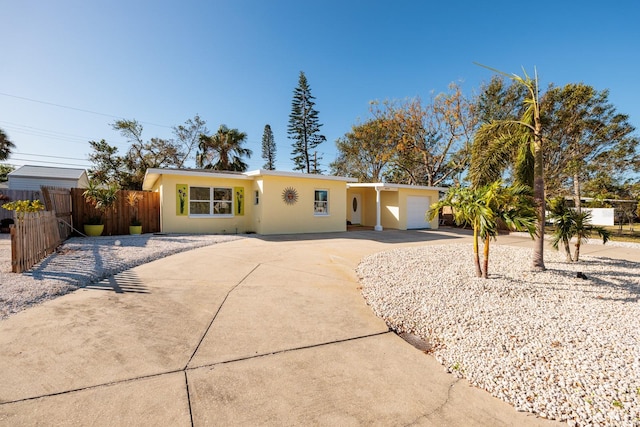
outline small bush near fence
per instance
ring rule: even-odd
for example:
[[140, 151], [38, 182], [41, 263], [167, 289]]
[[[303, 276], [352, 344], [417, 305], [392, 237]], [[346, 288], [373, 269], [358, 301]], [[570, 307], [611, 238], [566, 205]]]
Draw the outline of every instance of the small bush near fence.
[[12, 271], [15, 273], [20, 273], [27, 270], [50, 254], [54, 252], [58, 246], [62, 243], [59, 232], [58, 221], [54, 212], [50, 211], [43, 211], [39, 212], [34, 212], [16, 213], [15, 223], [11, 227], [12, 259]]
[[[7, 202], [19, 200], [38, 200], [43, 201], [42, 193], [40, 191], [26, 190], [16, 190], [2, 189], [0, 192], [0, 206]], [[0, 209], [0, 220], [5, 219], [13, 219], [13, 212], [5, 209]]]

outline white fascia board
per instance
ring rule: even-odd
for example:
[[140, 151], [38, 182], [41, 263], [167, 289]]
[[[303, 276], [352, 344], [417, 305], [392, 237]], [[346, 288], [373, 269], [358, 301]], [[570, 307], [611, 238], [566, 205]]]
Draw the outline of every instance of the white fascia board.
[[396, 191], [401, 188], [408, 189], [426, 190], [439, 191], [445, 192], [449, 189], [445, 187], [425, 186], [421, 186], [405, 184], [379, 183], [356, 183], [354, 184], [347, 184], [348, 188], [378, 188], [382, 191]]
[[328, 175], [314, 174], [308, 174], [296, 172], [277, 171], [269, 170], [261, 170], [248, 171], [243, 174], [249, 177], [268, 176], [286, 177], [307, 179], [326, 180], [349, 182], [357, 182], [356, 178], [345, 177]]

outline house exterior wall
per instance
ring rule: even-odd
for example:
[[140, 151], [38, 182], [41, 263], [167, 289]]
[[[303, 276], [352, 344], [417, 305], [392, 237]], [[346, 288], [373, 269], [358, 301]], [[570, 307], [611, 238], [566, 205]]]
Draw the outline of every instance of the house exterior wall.
[[[407, 214], [406, 210], [407, 202], [407, 197], [414, 196], [430, 197], [431, 203], [435, 203], [439, 197], [439, 193], [437, 189], [429, 190], [422, 188], [413, 189], [404, 187], [395, 189], [391, 191], [385, 190], [381, 191], [380, 195], [381, 199], [381, 225], [384, 229], [388, 228], [406, 230], [407, 228]], [[363, 207], [361, 225], [371, 227], [376, 226], [376, 192], [374, 187], [352, 187], [347, 190], [347, 201], [350, 202], [352, 194], [361, 194], [361, 202]], [[437, 229], [439, 222], [437, 217], [430, 222], [432, 229]], [[350, 220], [351, 210], [347, 208], [347, 219]]]
[[361, 189], [362, 193], [362, 203], [363, 207], [362, 218], [362, 225], [372, 227], [376, 226], [376, 193], [374, 189], [368, 188]]
[[[439, 192], [435, 190], [415, 189], [405, 188], [400, 188], [398, 192], [398, 200], [399, 206], [406, 207], [407, 205], [407, 196], [413, 196], [430, 197], [430, 203], [432, 204], [438, 201], [439, 197]], [[407, 230], [407, 212], [406, 208], [400, 209], [399, 224], [399, 228], [403, 230]], [[438, 215], [432, 220], [430, 222], [430, 229], [437, 229], [439, 224]]]
[[[324, 180], [320, 178], [301, 178], [286, 176], [277, 176], [265, 175], [256, 179], [256, 184], [261, 187], [260, 214], [257, 218], [256, 231], [261, 234], [286, 234], [346, 231], [346, 182], [337, 180]], [[314, 211], [315, 190], [328, 190], [328, 215], [317, 215]], [[292, 204], [284, 203], [283, 194], [286, 188], [294, 188], [299, 198]]]
[[[376, 189], [369, 187], [353, 187], [348, 189], [347, 194], [347, 200], [350, 201], [352, 194], [361, 194], [362, 213], [361, 225], [373, 228], [376, 224], [376, 212], [377, 206], [376, 197]], [[401, 210], [398, 204], [398, 191], [381, 191], [380, 195], [381, 199], [381, 227], [388, 228], [399, 229], [400, 223], [399, 211]], [[351, 209], [348, 209], [348, 214], [347, 219], [350, 220]]]
[[76, 184], [76, 188], [88, 188], [89, 184], [89, 180], [87, 174], [85, 173], [83, 173], [81, 177], [77, 180]]
[[[160, 218], [162, 231], [176, 233], [204, 233], [227, 234], [254, 232], [265, 235], [334, 232], [346, 231], [346, 222], [352, 219], [351, 204], [353, 195], [360, 195], [361, 225], [374, 227], [377, 220], [376, 188], [380, 188], [380, 224], [384, 228], [406, 230], [408, 225], [407, 198], [414, 196], [429, 198], [429, 204], [438, 200], [440, 188], [428, 187], [415, 187], [393, 184], [351, 184], [347, 187], [350, 178], [327, 177], [312, 175], [258, 171], [241, 174], [192, 172], [183, 170], [173, 172], [154, 169], [146, 175], [144, 187], [160, 193]], [[190, 204], [191, 187], [220, 188], [230, 188], [234, 199], [228, 202], [220, 197], [216, 200]], [[225, 211], [225, 215], [197, 215], [191, 208], [205, 208], [208, 213], [210, 209]], [[426, 203], [412, 199], [413, 219]], [[293, 190], [295, 201], [286, 204], [283, 196], [288, 189]], [[436, 218], [430, 222], [431, 229], [437, 229], [440, 221]], [[328, 196], [326, 200], [316, 200], [316, 195]], [[230, 207], [230, 212], [226, 213], [225, 207]], [[212, 193], [206, 192], [205, 200]], [[178, 194], [186, 194], [186, 198]]]
[[[252, 189], [252, 197], [251, 204], [253, 205], [252, 212], [253, 212], [251, 226], [252, 224], [252, 230], [249, 231], [254, 231], [257, 233], [262, 234], [262, 223], [261, 219], [263, 215], [264, 199], [264, 183], [262, 179], [257, 179], [253, 182]], [[258, 199], [256, 204], [256, 191]]]
[[[375, 227], [377, 218], [376, 215], [377, 204], [376, 199], [376, 189], [369, 187], [354, 187], [348, 189], [347, 200], [350, 201], [352, 194], [360, 194], [362, 207], [361, 218], [361, 225], [369, 227]], [[399, 229], [399, 219], [398, 192], [394, 191], [381, 191], [380, 195], [381, 199], [381, 226], [385, 228]], [[350, 209], [348, 209], [348, 214], [347, 219], [350, 220]]]
[[381, 225], [384, 229], [388, 228], [397, 229], [401, 229], [400, 216], [401, 207], [398, 203], [398, 191], [381, 191], [380, 198], [381, 196]]
[[[344, 181], [267, 175], [250, 178], [242, 175], [230, 178], [175, 175], [168, 173], [158, 177], [151, 190], [160, 192], [160, 218], [162, 231], [173, 233], [204, 233], [227, 234], [254, 232], [261, 234], [284, 234], [346, 231], [346, 186]], [[244, 215], [236, 215], [237, 198], [234, 197], [233, 206], [234, 216], [225, 217], [198, 217], [190, 214], [182, 215], [177, 214], [179, 203], [177, 192], [177, 185], [208, 187], [243, 188]], [[315, 190], [328, 190], [329, 215], [319, 215], [314, 212]], [[292, 204], [286, 204], [283, 199], [283, 193], [287, 187], [295, 189], [298, 195], [297, 201]], [[256, 191], [259, 197], [256, 205]]]
[[[153, 191], [160, 191], [160, 214], [161, 228], [162, 232], [181, 233], [232, 234], [254, 231], [252, 228], [254, 203], [246, 203], [248, 195], [252, 194], [253, 186], [253, 181], [244, 177], [240, 179], [232, 178], [214, 178], [171, 175], [166, 174], [160, 177], [154, 185]], [[177, 184], [186, 185], [188, 189], [193, 186], [200, 187], [222, 187], [235, 189], [244, 188], [244, 215], [237, 215], [235, 211], [237, 207], [237, 198], [234, 194], [233, 207], [233, 215], [221, 217], [197, 217], [190, 214], [188, 208], [189, 200], [185, 200], [186, 215], [177, 215], [179, 203], [177, 189]]]

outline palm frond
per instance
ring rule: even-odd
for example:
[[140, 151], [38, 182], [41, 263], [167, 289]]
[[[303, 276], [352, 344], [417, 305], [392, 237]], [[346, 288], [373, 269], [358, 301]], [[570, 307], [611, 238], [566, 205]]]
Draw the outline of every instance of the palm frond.
[[472, 147], [472, 151], [471, 164], [469, 170], [469, 177], [473, 186], [477, 188], [488, 183], [499, 180], [506, 169], [513, 161], [518, 148], [522, 145], [522, 140], [528, 138], [528, 134], [523, 127], [512, 121], [496, 121], [483, 125], [477, 132]]

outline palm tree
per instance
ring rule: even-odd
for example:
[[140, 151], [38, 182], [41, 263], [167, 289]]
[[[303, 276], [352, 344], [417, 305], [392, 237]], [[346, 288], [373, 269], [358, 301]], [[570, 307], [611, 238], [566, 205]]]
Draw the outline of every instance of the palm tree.
[[[444, 206], [452, 207], [454, 220], [457, 225], [471, 225], [473, 229], [474, 264], [477, 277], [488, 278], [488, 272], [490, 245], [490, 241], [498, 236], [499, 221], [503, 221], [508, 228], [520, 231], [527, 231], [531, 236], [535, 236], [536, 212], [531, 201], [531, 192], [529, 187], [521, 185], [514, 185], [507, 187], [503, 187], [503, 182], [499, 180], [487, 185], [477, 188], [452, 187], [441, 201], [431, 206], [429, 213], [432, 220]], [[479, 239], [483, 239], [483, 265], [480, 264], [479, 249]]]
[[6, 160], [11, 155], [11, 151], [16, 147], [13, 142], [9, 140], [9, 138], [5, 132], [0, 128], [0, 161]]
[[482, 269], [480, 264], [479, 251], [479, 236], [493, 221], [493, 214], [481, 199], [479, 191], [463, 187], [457, 186], [449, 188], [444, 198], [431, 206], [428, 214], [431, 220], [437, 216], [442, 208], [449, 207], [452, 209], [454, 222], [459, 226], [465, 226], [470, 225], [473, 230], [473, 246], [475, 271], [477, 277], [482, 277]]
[[512, 162], [514, 152], [518, 154], [515, 163], [517, 183], [532, 185], [537, 214], [536, 235], [533, 257], [533, 269], [544, 270], [544, 237], [545, 213], [543, 147], [542, 124], [540, 112], [538, 82], [536, 73], [532, 79], [524, 71], [524, 78], [514, 74], [508, 74], [498, 70], [478, 64], [504, 76], [526, 88], [525, 109], [520, 120], [497, 120], [483, 125], [477, 133], [472, 156], [472, 167], [470, 171], [470, 177], [476, 185], [482, 185], [492, 181], [501, 176], [503, 169]]
[[250, 158], [252, 151], [241, 146], [246, 142], [247, 134], [236, 129], [230, 129], [225, 125], [221, 125], [216, 134], [211, 136], [201, 135], [199, 145], [199, 151], [196, 157], [196, 165], [201, 168], [228, 171], [238, 171], [242, 172], [247, 170], [248, 166], [242, 159], [244, 157]]
[[567, 208], [563, 197], [557, 197], [550, 200], [548, 204], [549, 208], [549, 217], [555, 228], [552, 241], [552, 246], [558, 251], [560, 243], [562, 241], [565, 252], [567, 262], [573, 262], [570, 246], [570, 241], [574, 234], [573, 227], [574, 220], [572, 210]]
[[499, 180], [480, 189], [482, 200], [493, 214], [494, 219], [490, 226], [486, 226], [483, 232], [482, 236], [484, 240], [484, 262], [482, 272], [482, 278], [488, 278], [488, 266], [490, 241], [497, 238], [499, 226], [498, 222], [502, 221], [508, 229], [518, 231], [527, 231], [533, 239], [535, 238], [536, 228], [536, 211], [532, 202], [530, 187], [520, 184], [504, 187], [502, 181]]
[[[579, 261], [580, 249], [582, 242], [587, 242], [590, 237], [595, 233], [599, 235], [604, 244], [610, 240], [610, 232], [602, 227], [591, 225], [591, 212], [586, 210], [579, 212], [566, 206], [565, 201], [561, 196], [550, 201], [550, 219], [554, 221], [555, 229], [553, 236], [552, 245], [557, 250], [560, 242], [562, 242], [566, 253], [567, 262]], [[569, 243], [574, 236], [576, 239], [574, 256], [572, 256]]]
[[610, 232], [602, 227], [591, 225], [591, 221], [592, 215], [590, 211], [585, 211], [579, 212], [575, 211], [575, 233], [576, 239], [574, 256], [575, 262], [579, 261], [581, 243], [584, 241], [585, 243], [591, 238], [593, 233], [598, 234], [605, 245], [610, 239]]

